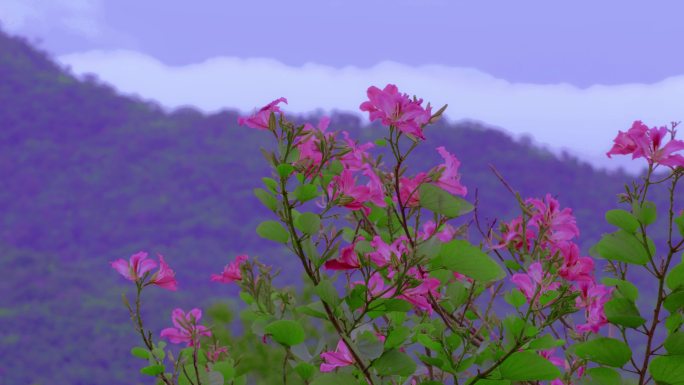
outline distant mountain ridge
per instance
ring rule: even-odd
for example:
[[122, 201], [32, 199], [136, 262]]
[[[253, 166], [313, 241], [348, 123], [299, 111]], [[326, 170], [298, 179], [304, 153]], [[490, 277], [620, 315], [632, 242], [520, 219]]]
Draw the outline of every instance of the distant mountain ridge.
[[[251, 194], [268, 170], [259, 150], [271, 140], [265, 133], [236, 126], [238, 114], [231, 110], [207, 116], [189, 107], [168, 113], [154, 103], [124, 96], [93, 78], [77, 79], [23, 39], [0, 33], [0, 273], [0, 331], [0, 357], [0, 377], [12, 384], [132, 384], [138, 373], [127, 353], [135, 340], [118, 296], [127, 286], [110, 268], [107, 262], [143, 249], [163, 253], [177, 272], [182, 290], [177, 294], [154, 292], [147, 298], [159, 315], [148, 314], [149, 325], [158, 329], [165, 325], [173, 305], [191, 306], [205, 296], [227, 295], [225, 287], [210, 284], [206, 278], [239, 252], [262, 256], [286, 269], [287, 283], [295, 284], [300, 271], [282, 249], [259, 240], [254, 231], [257, 223], [271, 216]], [[426, 169], [440, 162], [433, 148], [443, 144], [461, 160], [462, 183], [470, 188], [468, 199], [473, 201], [477, 190], [483, 218], [509, 219], [516, 214], [514, 200], [493, 174], [489, 165], [495, 166], [524, 196], [544, 196], [547, 192], [557, 196], [564, 207], [573, 207], [582, 233], [581, 242], [585, 250], [607, 229], [602, 213], [614, 207], [615, 197], [629, 177], [621, 172], [598, 171], [570, 156], [561, 157], [483, 125], [468, 123], [452, 125], [442, 122], [426, 130], [427, 142], [416, 154], [413, 167]], [[367, 141], [379, 137], [376, 126], [363, 127], [358, 116], [339, 114], [332, 117], [331, 127], [344, 129]]]

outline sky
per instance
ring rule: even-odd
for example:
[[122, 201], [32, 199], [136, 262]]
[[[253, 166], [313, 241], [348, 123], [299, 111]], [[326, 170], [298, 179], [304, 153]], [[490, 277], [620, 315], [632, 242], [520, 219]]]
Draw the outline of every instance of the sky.
[[232, 107], [246, 112], [284, 95], [290, 102], [286, 111], [300, 112], [340, 110], [357, 112], [369, 85], [397, 84], [402, 91], [420, 96], [435, 105], [450, 104], [447, 116], [450, 120], [475, 119], [501, 128], [515, 136], [527, 135], [552, 150], [564, 149], [602, 167], [630, 166], [629, 161], [608, 161], [604, 155], [617, 131], [627, 129], [637, 118], [654, 127], [684, 118], [684, 52], [680, 49], [684, 31], [684, 2], [675, 0], [647, 2], [631, 0], [575, 1], [342, 0], [240, 1], [229, 0], [177, 1], [147, 0], [0, 0], [0, 22], [6, 30], [29, 38], [77, 74], [93, 73], [124, 92], [155, 100], [168, 107], [192, 105], [209, 112]]

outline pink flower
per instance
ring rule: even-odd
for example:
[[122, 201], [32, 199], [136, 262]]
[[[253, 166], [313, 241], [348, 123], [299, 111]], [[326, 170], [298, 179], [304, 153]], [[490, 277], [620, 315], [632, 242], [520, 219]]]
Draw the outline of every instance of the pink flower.
[[418, 237], [422, 240], [426, 240], [435, 235], [437, 239], [443, 242], [447, 242], [451, 241], [454, 237], [456, 233], [456, 229], [452, 226], [450, 224], [446, 223], [441, 226], [442, 228], [440, 231], [436, 232], [436, 225], [434, 221], [430, 220], [423, 224], [422, 231], [418, 233]]
[[431, 294], [435, 298], [439, 298], [439, 294], [438, 289], [440, 285], [440, 280], [430, 277], [426, 272], [421, 272], [415, 268], [411, 268], [408, 273], [420, 283], [417, 286], [406, 289], [396, 298], [399, 298], [408, 301], [420, 310], [428, 312], [428, 314], [432, 314], [433, 309], [430, 303], [429, 298]]
[[408, 251], [405, 244], [406, 240], [406, 237], [401, 237], [396, 240], [390, 245], [386, 244], [382, 239], [382, 238], [376, 235], [371, 242], [371, 246], [376, 250], [368, 254], [370, 260], [380, 267], [384, 267], [391, 262], [393, 256], [398, 259], [401, 259], [401, 256]]
[[268, 130], [269, 126], [268, 124], [270, 117], [271, 113], [280, 113], [281, 111], [278, 105], [279, 103], [283, 102], [287, 104], [287, 99], [282, 97], [275, 100], [263, 107], [257, 112], [253, 115], [247, 118], [243, 117], [238, 117], [238, 124], [242, 126], [246, 126], [252, 128], [260, 130]]
[[230, 283], [235, 281], [239, 281], [242, 279], [241, 268], [242, 264], [248, 259], [248, 255], [238, 255], [232, 262], [225, 266], [223, 272], [220, 274], [212, 274], [210, 280], [223, 283]]
[[369, 200], [370, 195], [369, 186], [356, 185], [356, 180], [349, 169], [345, 169], [339, 176], [335, 176], [328, 188], [328, 192], [332, 197], [334, 199], [340, 198], [340, 204], [345, 207], [351, 210], [363, 210], [366, 214], [370, 213], [370, 209], [363, 204]]
[[312, 165], [320, 165], [323, 155], [320, 150], [320, 140], [319, 135], [329, 138], [335, 135], [325, 132], [330, 122], [330, 118], [326, 117], [322, 117], [317, 128], [315, 128], [308, 123], [306, 123], [304, 129], [310, 133], [302, 137], [295, 143], [295, 147], [299, 150], [299, 161], [310, 161]]
[[369, 178], [369, 182], [365, 185], [368, 189], [368, 201], [373, 203], [379, 207], [386, 207], [385, 196], [384, 190], [382, 182], [376, 173], [367, 165], [362, 173]]
[[161, 337], [166, 338], [173, 344], [185, 343], [189, 346], [193, 346], [199, 343], [199, 338], [202, 336], [211, 336], [211, 331], [203, 325], [197, 325], [202, 316], [202, 313], [200, 309], [195, 308], [191, 310], [186, 314], [182, 309], [177, 308], [172, 313], [172, 321], [175, 327], [163, 329], [161, 332]]
[[536, 300], [547, 291], [554, 290], [561, 286], [559, 282], [548, 282], [551, 278], [550, 274], [543, 274], [542, 266], [540, 262], [535, 262], [530, 265], [526, 274], [517, 273], [512, 276], [511, 280], [525, 296], [530, 301], [536, 295]]
[[415, 207], [419, 205], [420, 201], [419, 191], [418, 190], [421, 184], [427, 181], [427, 175], [424, 173], [418, 173], [415, 177], [411, 178], [407, 177], [401, 177], [399, 180], [399, 186], [400, 184], [399, 193], [400, 201], [404, 207]]
[[367, 91], [368, 101], [364, 102], [360, 105], [360, 110], [369, 112], [370, 121], [380, 120], [384, 126], [394, 126], [402, 132], [421, 139], [425, 139], [421, 128], [431, 119], [431, 107], [422, 108], [422, 99], [414, 101], [410, 99], [408, 95], [399, 93], [398, 89], [394, 84], [389, 84], [382, 90], [374, 86], [369, 87]]
[[607, 319], [605, 315], [604, 308], [605, 303], [611, 298], [612, 289], [608, 288], [604, 285], [596, 284], [592, 281], [581, 281], [578, 285], [580, 295], [576, 299], [576, 307], [585, 309], [586, 323], [576, 326], [577, 332], [592, 332], [597, 333], [600, 328], [607, 323]]
[[325, 268], [331, 270], [349, 270], [358, 269], [360, 266], [358, 256], [355, 251], [356, 242], [341, 249], [339, 259], [329, 260], [325, 262]]
[[212, 345], [207, 351], [207, 358], [209, 362], [218, 362], [220, 359], [222, 354], [228, 355], [228, 351], [227, 347], [221, 347], [216, 345]]
[[625, 155], [632, 154], [632, 159], [641, 158], [646, 158], [649, 164], [661, 164], [672, 168], [679, 167], [684, 167], [684, 156], [674, 153], [684, 149], [684, 141], [674, 139], [663, 145], [664, 139], [670, 131], [665, 127], [654, 128], [649, 128], [640, 121], [635, 121], [630, 129], [626, 132], [619, 131], [618, 135], [614, 140], [614, 145], [607, 154], [609, 158], [613, 155]]
[[148, 272], [156, 267], [156, 262], [150, 259], [147, 259], [148, 253], [141, 251], [131, 256], [129, 261], [122, 259], [110, 262], [111, 266], [123, 276], [132, 281], [137, 281], [143, 277]]
[[375, 146], [373, 143], [367, 143], [360, 145], [351, 139], [348, 132], [344, 131], [342, 134], [344, 135], [344, 140], [347, 144], [347, 148], [348, 152], [344, 153], [339, 159], [345, 168], [354, 171], [360, 170], [364, 167], [366, 160], [370, 158], [370, 156], [367, 151]]
[[551, 243], [556, 243], [568, 241], [579, 235], [579, 230], [576, 224], [576, 220], [572, 213], [572, 209], [568, 208], [561, 209], [558, 201], [549, 194], [547, 194], [545, 200], [537, 199], [528, 199], [526, 203], [531, 204], [535, 210], [530, 222], [536, 224], [538, 228], [545, 227], [550, 233], [546, 236]]
[[153, 275], [148, 284], [153, 284], [165, 289], [173, 291], [177, 290], [177, 282], [175, 278], [175, 273], [169, 266], [165, 261], [163, 256], [159, 253], [159, 263], [160, 267], [157, 273]]
[[504, 226], [504, 233], [502, 234], [502, 238], [499, 245], [492, 247], [495, 249], [506, 247], [512, 245], [517, 250], [522, 250], [525, 244], [525, 251], [529, 251], [531, 249], [532, 241], [536, 239], [536, 234], [528, 223], [523, 234], [523, 221], [521, 217], [516, 217]]
[[556, 349], [554, 348], [552, 349], [539, 351], [539, 354], [550, 362], [556, 366], [563, 368], [567, 368], [568, 366], [565, 359], [559, 357], [553, 356], [554, 353]]
[[348, 366], [353, 364], [354, 360], [346, 344], [343, 340], [339, 340], [337, 345], [335, 351], [330, 351], [321, 353], [320, 356], [323, 360], [320, 366], [320, 372], [329, 372], [334, 370], [335, 368]]
[[441, 171], [441, 175], [435, 184], [447, 191], [453, 194], [463, 196], [467, 195], [467, 188], [460, 184], [460, 176], [458, 173], [458, 169], [460, 166], [460, 162], [454, 155], [450, 153], [441, 145], [437, 150], [444, 160], [444, 164], [438, 166], [438, 170]]
[[[381, 274], [375, 271], [371, 276], [368, 281], [367, 288], [367, 297], [370, 301], [374, 297], [382, 297], [384, 298], [391, 297], [395, 292], [394, 288], [388, 289], [385, 288], [385, 281]], [[365, 285], [365, 282], [361, 281], [355, 281], [352, 286], [361, 285]]]
[[592, 258], [579, 256], [579, 247], [573, 243], [565, 243], [560, 246], [560, 250], [564, 260], [564, 262], [559, 271], [560, 276], [569, 281], [594, 281], [593, 277], [594, 263]]

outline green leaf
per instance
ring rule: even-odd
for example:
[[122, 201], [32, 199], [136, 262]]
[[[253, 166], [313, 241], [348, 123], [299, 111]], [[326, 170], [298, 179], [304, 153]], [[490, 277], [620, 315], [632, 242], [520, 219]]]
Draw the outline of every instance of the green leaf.
[[356, 385], [360, 382], [352, 375], [348, 373], [325, 373], [320, 376], [316, 378], [312, 381], [310, 385]]
[[282, 243], [287, 243], [289, 238], [289, 234], [287, 230], [282, 226], [282, 224], [276, 221], [269, 220], [263, 222], [258, 225], [256, 230], [257, 234], [263, 238], [274, 241]]
[[228, 381], [234, 378], [236, 373], [235, 368], [232, 362], [222, 361], [213, 364], [212, 369], [222, 374], [224, 381]]
[[466, 302], [468, 297], [468, 290], [461, 281], [455, 281], [448, 284], [446, 288], [446, 292], [448, 301], [454, 306], [454, 309], [458, 308]]
[[264, 177], [263, 176], [262, 180], [264, 184], [271, 192], [276, 193], [278, 190], [278, 182], [272, 178]]
[[633, 207], [634, 216], [643, 224], [647, 226], [655, 222], [657, 218], [657, 209], [655, 203], [651, 201], [645, 201], [641, 206], [638, 202], [634, 202]]
[[627, 299], [633, 302], [638, 299], [639, 292], [637, 287], [632, 283], [628, 281], [624, 280], [615, 279], [615, 278], [606, 277], [602, 279], [602, 284], [609, 286], [617, 286], [619, 293]]
[[674, 219], [674, 221], [678, 228], [680, 235], [684, 237], [684, 213], [678, 217]]
[[621, 385], [622, 383], [621, 377], [619, 373], [612, 368], [602, 367], [595, 367], [595, 368], [586, 369], [585, 376], [591, 377], [591, 381], [589, 381], [588, 385]]
[[666, 283], [669, 289], [674, 291], [683, 286], [684, 286], [684, 261], [676, 265], [667, 275], [666, 279]]
[[395, 348], [401, 346], [411, 334], [411, 329], [405, 326], [399, 326], [389, 332], [385, 342], [385, 348], [390, 349]]
[[313, 375], [315, 374], [316, 370], [314, 366], [308, 363], [304, 362], [299, 362], [294, 368], [295, 372], [305, 381], [306, 381], [310, 380]]
[[613, 324], [632, 328], [636, 328], [644, 324], [646, 320], [640, 316], [640, 314], [637, 308], [633, 302], [625, 298], [614, 297], [604, 305], [605, 314], [609, 322]]
[[474, 206], [468, 202], [451, 194], [448, 192], [432, 184], [424, 183], [419, 186], [419, 199], [421, 206], [430, 210], [435, 213], [443, 215], [449, 218], [454, 218], [465, 214], [473, 210]]
[[624, 230], [630, 233], [635, 233], [639, 227], [639, 223], [637, 219], [629, 212], [625, 210], [615, 209], [617, 210], [609, 210], [605, 215], [607, 222]]
[[319, 216], [314, 213], [306, 212], [299, 215], [294, 221], [294, 226], [305, 234], [310, 235], [316, 234], [320, 229], [321, 220]]
[[506, 293], [504, 297], [505, 301], [516, 308], [518, 308], [522, 306], [526, 303], [526, 298], [523, 293], [518, 290], [519, 289], [514, 289], [510, 292]]
[[600, 337], [581, 343], [574, 345], [576, 354], [580, 357], [600, 364], [619, 368], [623, 366], [630, 360], [632, 353], [629, 347], [624, 343], [616, 339], [604, 337]]
[[166, 366], [162, 365], [151, 365], [145, 367], [140, 370], [140, 373], [151, 376], [156, 376], [164, 372]]
[[663, 306], [671, 313], [675, 312], [684, 306], [684, 290], [679, 290], [669, 294], [664, 301]]
[[665, 341], [664, 344], [665, 349], [672, 355], [684, 355], [684, 332], [676, 332], [669, 335]]
[[295, 346], [305, 341], [305, 332], [300, 323], [292, 320], [278, 320], [273, 322], [272, 322], [265, 327], [265, 332], [271, 335], [272, 338], [279, 343], [286, 346]]
[[140, 347], [133, 347], [131, 350], [131, 354], [136, 357], [138, 358], [145, 359], [149, 359], [150, 357], [150, 353], [148, 349]]
[[320, 300], [314, 302], [307, 305], [303, 305], [296, 308], [297, 312], [310, 316], [326, 320], [328, 319], [323, 305]]
[[319, 193], [316, 186], [311, 184], [303, 184], [296, 187], [293, 193], [294, 197], [301, 202], [305, 202], [315, 198], [319, 196]]
[[634, 235], [622, 230], [613, 233], [605, 234], [596, 246], [596, 250], [602, 258], [640, 265], [645, 265], [649, 262], [649, 257], [641, 242]]
[[658, 385], [684, 385], [684, 355], [675, 355], [671, 356], [659, 356], [653, 359], [650, 364], [648, 370]]
[[329, 280], [325, 279], [319, 282], [319, 284], [314, 287], [314, 292], [319, 296], [321, 300], [329, 305], [333, 306], [337, 306], [340, 302], [337, 290]]
[[557, 340], [551, 334], [546, 334], [542, 336], [529, 343], [529, 348], [533, 350], [537, 350], [539, 349], [546, 350], [550, 349], [564, 345], [565, 341], [563, 340]]
[[673, 313], [675, 314], [671, 314], [666, 318], [665, 322], [665, 326], [669, 333], [674, 333], [684, 322], [684, 318], [681, 314], [677, 313]]
[[517, 381], [527, 381], [550, 380], [558, 378], [561, 374], [560, 370], [548, 360], [534, 352], [528, 351], [512, 353], [507, 359], [502, 362], [499, 368], [502, 379]]
[[359, 353], [363, 359], [368, 360], [372, 360], [377, 358], [381, 356], [384, 349], [383, 342], [379, 340], [377, 336], [373, 332], [369, 331], [363, 331], [356, 339], [356, 345]]
[[394, 349], [390, 349], [372, 363], [372, 367], [376, 369], [379, 376], [390, 376], [395, 375], [404, 376], [408, 376], [414, 373], [417, 367], [416, 363], [406, 354]]
[[434, 351], [440, 352], [442, 349], [442, 344], [432, 339], [429, 335], [425, 334], [418, 334], [416, 337], [417, 342], [426, 347]]
[[505, 271], [491, 257], [465, 240], [454, 240], [442, 245], [439, 256], [432, 262], [450, 270], [458, 272], [478, 281], [488, 282], [500, 280], [505, 277]]
[[367, 297], [366, 291], [366, 287], [363, 285], [356, 285], [351, 291], [345, 298], [345, 302], [349, 305], [350, 310], [354, 311], [362, 307], [365, 303], [366, 295]]
[[379, 138], [381, 139], [377, 139], [374, 141], [377, 146], [383, 147], [387, 145], [387, 141], [385, 139]]
[[287, 163], [282, 163], [277, 166], [277, 171], [279, 176], [284, 179], [288, 178], [291, 173], [293, 172], [294, 168], [293, 166]]
[[271, 194], [265, 190], [260, 188], [257, 188], [253, 190], [256, 197], [268, 208], [272, 211], [276, 211], [278, 207], [278, 200]]

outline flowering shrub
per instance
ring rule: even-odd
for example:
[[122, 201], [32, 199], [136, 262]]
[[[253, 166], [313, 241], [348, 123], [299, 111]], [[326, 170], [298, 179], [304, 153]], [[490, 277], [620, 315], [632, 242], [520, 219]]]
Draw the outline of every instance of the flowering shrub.
[[[439, 119], [446, 106], [433, 113], [430, 105], [391, 86], [368, 88], [368, 99], [359, 108], [384, 127], [375, 143], [358, 143], [345, 132], [328, 131], [329, 119], [322, 119], [318, 126], [289, 122], [278, 105], [287, 99], [277, 99], [238, 123], [274, 136], [277, 151], [263, 153], [274, 172], [254, 194], [276, 217], [257, 226], [256, 233], [266, 240], [281, 243], [301, 266], [307, 280], [302, 296], [273, 287], [271, 268], [246, 255], [239, 255], [209, 280], [240, 287], [246, 308], [243, 313], [257, 337], [252, 343], [279, 349], [281, 362], [269, 366], [283, 384], [483, 384], [620, 384], [622, 377], [632, 377], [640, 383], [681, 384], [684, 377], [684, 333], [680, 332], [684, 302], [684, 264], [672, 260], [684, 247], [684, 213], [675, 214], [675, 186], [684, 173], [683, 142], [675, 139], [675, 128], [649, 128], [637, 121], [627, 133], [620, 132], [607, 156], [628, 154], [648, 161], [645, 179], [628, 187], [619, 200], [629, 208], [609, 211], [605, 218], [619, 230], [603, 236], [591, 253], [605, 260], [611, 276], [599, 281], [595, 258], [582, 255], [576, 241], [580, 233], [571, 209], [562, 207], [553, 196], [524, 199], [506, 183], [520, 207], [520, 215], [500, 224], [482, 224], [459, 176], [460, 160], [441, 145], [435, 149], [444, 162], [428, 170], [409, 173], [410, 154], [429, 134], [429, 125]], [[159, 337], [187, 347], [175, 353], [143, 326], [140, 310], [142, 290], [151, 285], [176, 290], [175, 275], [160, 255], [159, 271], [152, 273], [157, 264], [141, 252], [126, 260], [112, 261], [112, 267], [137, 286], [135, 304], [124, 301], [144, 344], [131, 352], [149, 363], [140, 370], [164, 384], [247, 384], [263, 377], [243, 369], [242, 352], [216, 336], [220, 331], [201, 324], [202, 311], [174, 309], [171, 328], [162, 329]], [[670, 204], [667, 210], [667, 248], [658, 252], [648, 234], [658, 214], [655, 205], [647, 199], [648, 188], [669, 184]], [[643, 268], [657, 280], [657, 298], [650, 322], [642, 317], [635, 303], [640, 292], [629, 280], [635, 268]], [[664, 320], [663, 307], [670, 313]]]

